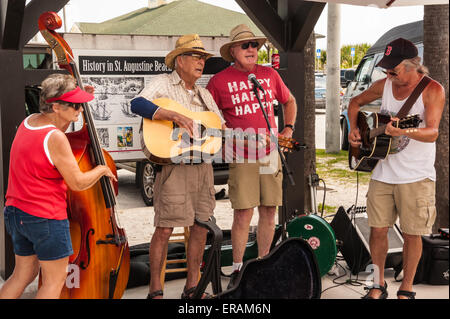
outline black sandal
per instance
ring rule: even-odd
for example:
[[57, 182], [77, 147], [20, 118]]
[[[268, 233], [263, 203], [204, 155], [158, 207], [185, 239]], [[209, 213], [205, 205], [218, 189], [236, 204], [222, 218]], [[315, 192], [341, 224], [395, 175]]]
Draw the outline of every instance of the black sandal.
[[370, 296], [369, 297], [370, 292], [374, 289], [377, 289], [381, 291], [382, 292], [378, 299], [387, 299], [388, 295], [387, 288], [387, 283], [385, 280], [384, 286], [385, 287], [383, 287], [379, 285], [375, 285], [368, 287], [364, 287], [365, 290], [368, 290], [368, 293], [364, 296], [360, 298], [362, 299], [377, 299]]
[[[416, 292], [410, 291], [401, 290], [397, 291], [397, 297], [402, 296], [407, 297], [407, 299], [415, 299]], [[402, 299], [404, 298], [399, 298]]]
[[151, 293], [148, 294], [146, 299], [153, 299], [158, 296], [163, 296], [163, 292], [162, 290], [159, 290], [155, 291]]
[[[193, 299], [192, 296], [195, 291], [195, 289], [198, 287], [194, 286], [186, 290], [186, 287], [184, 287], [183, 292], [181, 295], [181, 299]], [[205, 292], [204, 292], [201, 299], [211, 299], [212, 297], [213, 296], [209, 294]]]

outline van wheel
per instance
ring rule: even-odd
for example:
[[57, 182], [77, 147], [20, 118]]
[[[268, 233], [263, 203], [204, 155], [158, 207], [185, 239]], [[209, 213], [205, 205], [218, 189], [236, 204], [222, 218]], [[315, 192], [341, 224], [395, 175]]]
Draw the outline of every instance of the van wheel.
[[141, 193], [144, 203], [148, 206], [153, 206], [153, 197], [154, 193], [153, 192], [156, 175], [156, 172], [154, 166], [149, 162], [142, 162], [141, 164], [142, 166], [140, 179], [142, 183], [141, 189]]
[[348, 150], [349, 148], [348, 135], [349, 131], [348, 128], [347, 121], [345, 118], [342, 120], [341, 129], [341, 150]]

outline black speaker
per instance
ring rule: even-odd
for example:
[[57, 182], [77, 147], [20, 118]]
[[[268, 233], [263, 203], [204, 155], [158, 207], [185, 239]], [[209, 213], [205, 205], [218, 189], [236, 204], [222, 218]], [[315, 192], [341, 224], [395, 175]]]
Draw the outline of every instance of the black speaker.
[[[355, 275], [361, 271], [364, 271], [371, 262], [369, 242], [370, 234], [370, 229], [367, 218], [366, 207], [351, 207], [347, 212], [341, 205], [331, 223], [333, 229], [337, 240], [341, 242], [340, 250], [345, 260], [351, 271]], [[388, 239], [389, 245], [385, 268], [395, 267], [402, 262], [403, 239], [396, 226], [388, 230]]]

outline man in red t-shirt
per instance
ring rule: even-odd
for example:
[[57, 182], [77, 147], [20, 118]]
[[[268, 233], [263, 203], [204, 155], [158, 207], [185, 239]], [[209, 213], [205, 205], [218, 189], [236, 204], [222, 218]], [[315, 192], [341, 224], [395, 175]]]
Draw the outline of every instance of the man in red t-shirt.
[[[220, 50], [221, 55], [226, 61], [235, 62], [231, 66], [215, 75], [210, 81], [207, 87], [226, 120], [226, 126], [235, 130], [240, 129], [247, 133], [263, 133], [268, 134], [269, 130], [257, 98], [253, 90], [253, 83], [247, 79], [250, 74], [254, 74], [266, 93], [258, 91], [259, 97], [268, 116], [270, 125], [275, 136], [279, 135], [290, 138], [293, 133], [296, 116], [297, 108], [295, 99], [286, 86], [277, 72], [271, 68], [257, 65], [258, 51], [265, 42], [267, 38], [255, 36], [248, 26], [241, 24], [232, 29], [230, 33], [230, 41], [222, 46]], [[276, 148], [272, 146], [269, 151], [264, 148], [256, 149], [249, 144], [248, 148], [243, 146], [245, 163], [240, 160], [230, 164], [229, 177], [229, 195], [234, 211], [232, 230], [233, 264], [232, 276], [228, 288], [232, 287], [241, 267], [248, 237], [249, 226], [253, 215], [254, 208], [258, 207], [259, 214], [257, 239], [258, 245], [258, 253], [260, 257], [268, 254], [274, 236], [276, 207], [282, 205], [282, 173], [281, 162]], [[284, 106], [285, 128], [278, 134], [273, 105], [275, 100]], [[240, 151], [238, 146], [236, 153]]]

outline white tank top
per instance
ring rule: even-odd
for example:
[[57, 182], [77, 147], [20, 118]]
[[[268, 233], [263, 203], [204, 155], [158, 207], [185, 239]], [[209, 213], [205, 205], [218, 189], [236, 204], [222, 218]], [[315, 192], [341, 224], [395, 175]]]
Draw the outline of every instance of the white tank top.
[[[436, 180], [436, 173], [434, 168], [436, 147], [435, 142], [431, 143], [421, 142], [402, 135], [398, 148], [398, 153], [388, 155], [385, 160], [380, 160], [373, 171], [372, 175], [372, 179], [391, 184], [402, 184], [416, 182], [428, 178], [434, 181]], [[403, 100], [396, 100], [392, 91], [392, 82], [387, 78], [384, 88], [380, 113], [384, 114], [395, 115], [403, 105], [407, 98]], [[425, 127], [423, 96], [421, 94], [412, 107], [408, 114], [419, 114], [422, 121], [418, 127]]]

